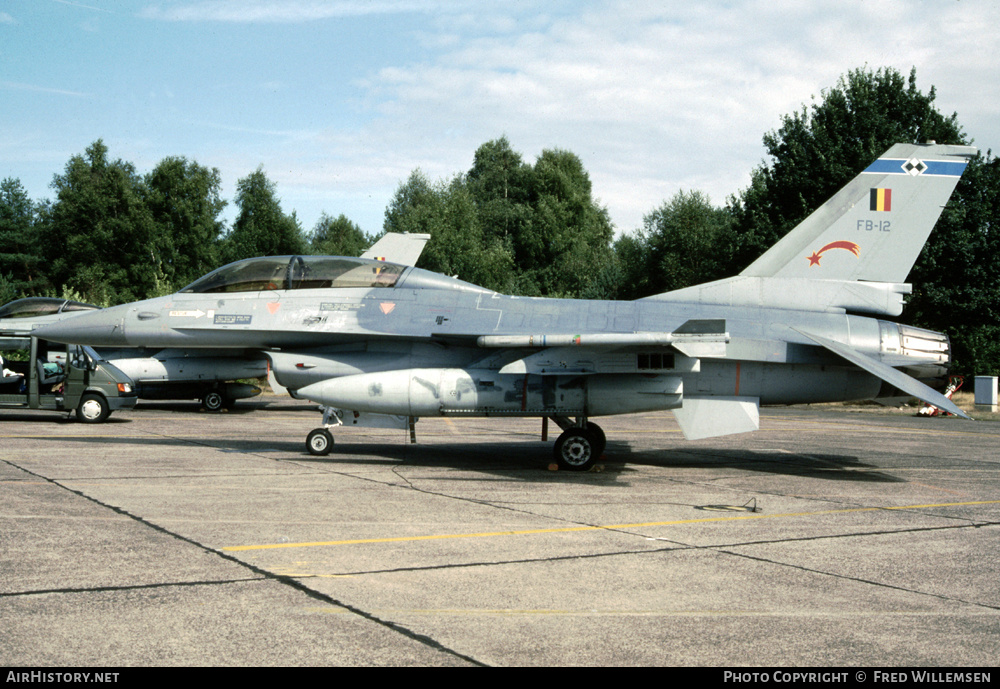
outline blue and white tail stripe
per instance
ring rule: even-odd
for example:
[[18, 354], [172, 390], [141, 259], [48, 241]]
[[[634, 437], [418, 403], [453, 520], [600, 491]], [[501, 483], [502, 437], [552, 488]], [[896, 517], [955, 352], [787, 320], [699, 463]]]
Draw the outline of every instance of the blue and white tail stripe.
[[914, 158], [908, 159], [878, 159], [864, 170], [862, 174], [892, 174], [916, 176], [931, 176], [960, 177], [968, 165], [966, 161], [953, 161], [925, 160]]

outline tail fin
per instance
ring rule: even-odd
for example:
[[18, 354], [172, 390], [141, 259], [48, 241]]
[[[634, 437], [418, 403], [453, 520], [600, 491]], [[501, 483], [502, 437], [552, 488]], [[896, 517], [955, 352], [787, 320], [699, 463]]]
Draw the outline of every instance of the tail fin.
[[966, 146], [896, 144], [740, 274], [747, 277], [772, 277], [898, 283], [904, 282], [967, 164], [978, 149]]
[[896, 144], [759, 258], [737, 276], [648, 297], [652, 300], [834, 312], [854, 312], [895, 316], [902, 314], [903, 297], [912, 290], [905, 280], [960, 177], [977, 148], [965, 146]]

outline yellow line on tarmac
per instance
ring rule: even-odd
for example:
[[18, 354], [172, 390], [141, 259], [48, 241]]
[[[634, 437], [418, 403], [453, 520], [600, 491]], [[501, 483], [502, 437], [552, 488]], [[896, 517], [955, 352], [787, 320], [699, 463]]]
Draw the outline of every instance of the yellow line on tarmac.
[[467, 538], [482, 538], [503, 536], [529, 535], [641, 528], [699, 523], [827, 515], [889, 510], [905, 510], [995, 504], [1000, 504], [1000, 500], [928, 504], [887, 507], [869, 507], [767, 515], [757, 514], [626, 524], [569, 527], [542, 529], [502, 531], [473, 533], [429, 535], [313, 542], [234, 546], [224, 547], [220, 550], [230, 552], [260, 550], [382, 543], [405, 542]]

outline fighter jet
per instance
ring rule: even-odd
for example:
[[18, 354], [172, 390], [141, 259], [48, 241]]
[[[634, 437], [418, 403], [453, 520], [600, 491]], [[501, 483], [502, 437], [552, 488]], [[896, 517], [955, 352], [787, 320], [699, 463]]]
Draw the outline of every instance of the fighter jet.
[[564, 469], [587, 470], [604, 452], [606, 440], [594, 417], [671, 409], [688, 440], [758, 430], [759, 406], [871, 399], [902, 394], [916, 397], [951, 413], [966, 416], [956, 405], [920, 380], [944, 376], [951, 358], [947, 336], [878, 318], [899, 316], [911, 287], [904, 281], [975, 149], [962, 146], [897, 144], [736, 277], [632, 301], [598, 301], [508, 296], [456, 279], [412, 267], [361, 258], [286, 256], [249, 259], [224, 266], [172, 295], [89, 313], [41, 329], [38, 334], [55, 341], [105, 346], [252, 349], [266, 356], [278, 382], [299, 396], [328, 407], [323, 426], [308, 434], [307, 449], [318, 456], [332, 451], [331, 426], [362, 417], [483, 416], [550, 418], [564, 430], [553, 446], [556, 460]]
[[[237, 348], [226, 350], [162, 348], [146, 349], [113, 347], [99, 349], [100, 358], [112, 364], [134, 381], [138, 395], [142, 399], [164, 400], [171, 399], [200, 399], [205, 409], [215, 412], [230, 407], [233, 401], [257, 396], [262, 391], [257, 386], [233, 381], [269, 376], [268, 360], [260, 353]], [[0, 307], [0, 337], [29, 337], [37, 327], [101, 308], [94, 305], [65, 299], [45, 297], [30, 297], [13, 301]], [[361, 256], [382, 261], [389, 260], [406, 265], [414, 265], [431, 235], [425, 234], [402, 234], [386, 233]]]

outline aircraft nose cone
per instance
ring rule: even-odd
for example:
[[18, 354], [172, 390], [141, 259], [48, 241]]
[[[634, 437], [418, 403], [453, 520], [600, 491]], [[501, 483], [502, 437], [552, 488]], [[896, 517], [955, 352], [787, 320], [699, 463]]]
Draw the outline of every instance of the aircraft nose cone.
[[62, 343], [98, 346], [120, 346], [127, 345], [124, 327], [124, 318], [126, 311], [120, 307], [88, 312], [35, 329], [34, 334], [43, 339]]

